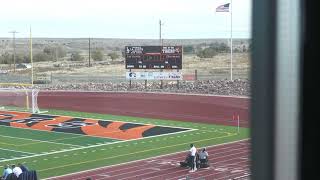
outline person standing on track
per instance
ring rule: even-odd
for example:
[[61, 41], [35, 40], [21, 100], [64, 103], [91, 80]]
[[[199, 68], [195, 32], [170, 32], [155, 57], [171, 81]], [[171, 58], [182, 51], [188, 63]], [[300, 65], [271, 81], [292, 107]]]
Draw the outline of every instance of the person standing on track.
[[190, 164], [191, 170], [188, 172], [195, 172], [197, 170], [196, 167], [195, 160], [196, 160], [195, 156], [196, 157], [197, 150], [195, 146], [192, 144], [190, 144], [190, 148], [191, 147], [189, 151], [191, 152], [189, 152], [190, 154]]

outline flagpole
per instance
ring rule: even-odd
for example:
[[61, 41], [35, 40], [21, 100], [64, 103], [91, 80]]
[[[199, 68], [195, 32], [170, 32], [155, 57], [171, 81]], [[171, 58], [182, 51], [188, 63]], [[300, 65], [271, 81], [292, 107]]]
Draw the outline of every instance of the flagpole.
[[232, 73], [233, 69], [233, 44], [232, 29], [232, 11], [233, 9], [232, 0], [231, 0], [230, 5], [231, 6], [230, 11], [230, 24], [231, 22], [230, 27], [231, 25], [230, 32], [230, 56], [231, 61], [230, 70], [230, 78], [232, 82], [233, 78], [233, 71]]

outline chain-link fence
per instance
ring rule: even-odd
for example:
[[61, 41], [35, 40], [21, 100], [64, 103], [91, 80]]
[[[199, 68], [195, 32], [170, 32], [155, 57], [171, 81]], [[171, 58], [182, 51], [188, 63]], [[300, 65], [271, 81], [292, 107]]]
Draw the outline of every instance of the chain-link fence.
[[[233, 81], [230, 80], [230, 70], [225, 68], [225, 69], [220, 68], [209, 72], [205, 72], [196, 70], [183, 73], [183, 80], [175, 81], [161, 80], [127, 80], [125, 75], [99, 75], [91, 74], [93, 75], [75, 74], [61, 74], [55, 73], [36, 75], [34, 77], [34, 85], [36, 88], [49, 90], [96, 91], [124, 91], [147, 92], [159, 92], [182, 93], [210, 94], [225, 95], [231, 95], [250, 96], [249, 68], [233, 69]], [[11, 73], [9, 74], [0, 74], [0, 84], [10, 86], [18, 86], [22, 84], [31, 84], [31, 79], [30, 75], [16, 74]]]
[[[130, 81], [126, 79], [125, 74], [121, 75], [109, 75], [103, 74], [98, 75], [94, 73], [92, 74], [73, 74], [51, 73], [34, 74], [34, 84], [49, 84], [72, 83], [105, 83], [110, 82], [114, 83], [127, 82]], [[218, 69], [213, 69], [209, 71], [205, 71], [197, 70], [185, 72], [182, 73], [185, 81], [204, 80], [230, 80], [230, 68], [216, 68]], [[22, 74], [8, 73], [0, 74], [0, 83], [12, 83], [31, 84], [31, 74]], [[249, 74], [250, 68], [233, 68], [233, 79], [249, 79]], [[145, 80], [143, 80], [133, 80], [137, 82]]]
[[[61, 74], [52, 74], [50, 75], [51, 83], [53, 84], [66, 83], [70, 82], [75, 83], [105, 83], [110, 82], [115, 83], [124, 82], [128, 82], [130, 81], [126, 79], [125, 74], [121, 75], [85, 75], [77, 74], [79, 75]], [[209, 72], [205, 72], [197, 70], [186, 72], [187, 73], [182, 73], [185, 81], [204, 80], [230, 80], [230, 68], [222, 68], [220, 69], [216, 69], [212, 70]], [[245, 79], [243, 80], [249, 79], [249, 73], [250, 69], [248, 68], [234, 68], [233, 71], [233, 79]], [[131, 80], [137, 82], [141, 82], [145, 80], [143, 80]], [[159, 80], [154, 80], [152, 81], [156, 81], [160, 82]]]

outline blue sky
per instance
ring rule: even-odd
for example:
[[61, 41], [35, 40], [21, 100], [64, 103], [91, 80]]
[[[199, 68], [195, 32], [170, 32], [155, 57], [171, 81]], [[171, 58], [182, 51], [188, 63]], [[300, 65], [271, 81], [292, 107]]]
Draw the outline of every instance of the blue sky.
[[[29, 37], [29, 27], [32, 26], [32, 31], [33, 37], [72, 38], [85, 38], [89, 37], [98, 38], [136, 38], [155, 39], [159, 38], [159, 18], [164, 23], [162, 36], [166, 39], [212, 38], [226, 38], [230, 37], [230, 13], [216, 13], [215, 8], [220, 5], [230, 2], [230, 0], [129, 0], [1, 0], [0, 22], [0, 37], [12, 37], [8, 32], [14, 30], [18, 31], [17, 37]], [[238, 38], [251, 38], [251, 0], [232, 0], [233, 26], [233, 37]]]

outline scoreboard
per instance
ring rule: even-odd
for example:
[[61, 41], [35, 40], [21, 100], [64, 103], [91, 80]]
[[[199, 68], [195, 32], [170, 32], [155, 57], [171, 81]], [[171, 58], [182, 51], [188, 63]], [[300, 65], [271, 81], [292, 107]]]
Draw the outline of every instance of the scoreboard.
[[182, 69], [182, 46], [126, 46], [125, 49], [125, 53], [126, 69]]

